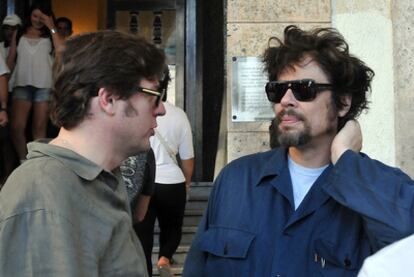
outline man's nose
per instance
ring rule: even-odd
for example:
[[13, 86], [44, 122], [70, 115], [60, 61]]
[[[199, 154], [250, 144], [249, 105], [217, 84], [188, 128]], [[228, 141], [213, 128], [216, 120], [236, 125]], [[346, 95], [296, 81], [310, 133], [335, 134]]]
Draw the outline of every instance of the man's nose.
[[297, 100], [294, 95], [292, 90], [289, 87], [285, 93], [280, 102], [282, 106], [296, 106], [297, 104]]
[[155, 111], [157, 117], [158, 116], [164, 116], [166, 113], [165, 107], [163, 101], [160, 101], [160, 102]]

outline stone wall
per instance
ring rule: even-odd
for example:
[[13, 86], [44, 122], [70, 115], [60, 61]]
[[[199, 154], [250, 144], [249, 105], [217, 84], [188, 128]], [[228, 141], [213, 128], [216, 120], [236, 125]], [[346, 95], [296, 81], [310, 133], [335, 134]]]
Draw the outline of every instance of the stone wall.
[[393, 34], [394, 57], [394, 80], [395, 102], [395, 122], [396, 144], [396, 156], [397, 166], [401, 167], [406, 172], [412, 177], [414, 177], [414, 130], [413, 126], [414, 116], [414, 78], [413, 74], [414, 68], [414, 5], [413, 1], [399, 0], [395, 0], [392, 4]]
[[335, 4], [332, 8], [332, 25], [340, 31], [347, 41], [350, 48], [350, 52], [359, 58], [375, 71], [375, 76], [371, 84], [372, 92], [369, 96], [370, 103], [368, 112], [361, 115], [359, 119], [362, 129], [364, 141], [362, 151], [366, 153], [372, 157], [392, 166], [396, 166], [395, 144], [395, 130], [394, 107], [395, 97], [393, 84], [395, 63], [393, 59], [393, 24], [391, 16], [391, 0], [370, 0], [360, 1], [336, 0]]

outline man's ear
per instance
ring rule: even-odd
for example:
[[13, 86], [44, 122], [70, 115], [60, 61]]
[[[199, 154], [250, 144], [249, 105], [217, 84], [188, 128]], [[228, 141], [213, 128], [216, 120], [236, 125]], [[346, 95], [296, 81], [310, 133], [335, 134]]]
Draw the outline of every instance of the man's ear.
[[343, 95], [345, 96], [341, 96], [340, 100], [343, 105], [343, 106], [338, 112], [338, 116], [340, 117], [344, 117], [349, 111], [351, 107], [352, 100], [352, 96], [350, 95]]
[[100, 88], [98, 92], [98, 97], [99, 105], [102, 111], [111, 116], [115, 114], [115, 105], [116, 99], [114, 95], [109, 91], [105, 88]]

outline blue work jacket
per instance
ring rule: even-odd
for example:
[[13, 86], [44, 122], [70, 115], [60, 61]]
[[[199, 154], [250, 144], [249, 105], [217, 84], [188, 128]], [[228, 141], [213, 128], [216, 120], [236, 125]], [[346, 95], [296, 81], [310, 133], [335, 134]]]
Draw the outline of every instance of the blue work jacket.
[[208, 206], [188, 254], [185, 264], [183, 276], [188, 277], [208, 276], [212, 277], [251, 276], [293, 277], [312, 276], [356, 276], [365, 258], [381, 248], [414, 232], [414, 182], [399, 169], [389, 167], [361, 153], [346, 151], [334, 166], [330, 165], [315, 182], [297, 210], [295, 211], [290, 174], [287, 163], [287, 149], [279, 148], [272, 151], [246, 156], [230, 163], [217, 178], [210, 197]]

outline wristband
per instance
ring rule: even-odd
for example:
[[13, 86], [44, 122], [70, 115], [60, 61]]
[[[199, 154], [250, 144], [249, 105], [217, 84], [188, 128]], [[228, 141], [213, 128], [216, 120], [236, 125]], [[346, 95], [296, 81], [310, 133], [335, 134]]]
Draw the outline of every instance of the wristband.
[[50, 31], [52, 34], [56, 34], [56, 29], [55, 28], [51, 28]]

